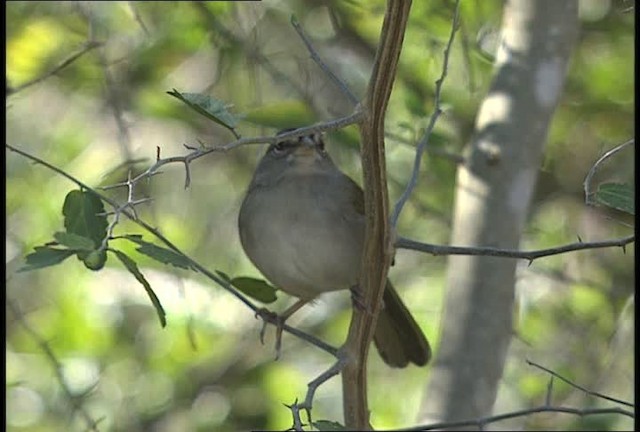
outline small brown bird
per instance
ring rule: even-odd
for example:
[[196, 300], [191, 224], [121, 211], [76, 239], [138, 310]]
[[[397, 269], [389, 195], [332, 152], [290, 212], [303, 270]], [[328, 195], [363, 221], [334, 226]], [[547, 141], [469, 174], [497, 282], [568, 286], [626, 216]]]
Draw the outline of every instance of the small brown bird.
[[[364, 244], [365, 227], [363, 191], [354, 181], [337, 168], [328, 154], [321, 136], [315, 134], [280, 141], [270, 146], [256, 168], [239, 213], [239, 230], [241, 242], [248, 257], [270, 282], [285, 292], [301, 299], [279, 316], [281, 323], [305, 304], [326, 292], [357, 287]], [[420, 366], [426, 365], [432, 355], [429, 342], [388, 279], [383, 299], [384, 304], [378, 319], [374, 342], [383, 360], [392, 367], [404, 367], [410, 362]], [[278, 132], [279, 135], [292, 129]]]

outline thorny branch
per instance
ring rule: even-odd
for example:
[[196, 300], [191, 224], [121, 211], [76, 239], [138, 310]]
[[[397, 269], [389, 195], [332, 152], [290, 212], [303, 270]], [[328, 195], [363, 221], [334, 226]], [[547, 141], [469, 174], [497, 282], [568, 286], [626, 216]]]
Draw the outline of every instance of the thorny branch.
[[531, 262], [538, 258], [580, 250], [614, 247], [622, 247], [624, 252], [625, 246], [635, 241], [635, 235], [631, 235], [623, 238], [596, 242], [578, 242], [552, 248], [530, 251], [524, 251], [486, 247], [467, 247], [435, 245], [423, 243], [402, 237], [398, 237], [396, 241], [395, 246], [400, 249], [405, 249], [428, 253], [434, 255], [472, 255], [502, 257], [507, 258], [525, 259]]
[[450, 430], [467, 426], [475, 426], [481, 430], [484, 430], [485, 426], [489, 424], [510, 419], [527, 416], [538, 413], [559, 413], [570, 414], [582, 417], [594, 415], [622, 415], [634, 418], [633, 412], [616, 407], [608, 408], [597, 408], [583, 409], [570, 407], [554, 406], [547, 406], [543, 405], [538, 407], [510, 412], [508, 413], [490, 416], [477, 419], [449, 422], [436, 423], [428, 425], [405, 429], [402, 430], [409, 431]]
[[315, 393], [319, 386], [323, 384], [327, 381], [341, 372], [345, 363], [344, 351], [338, 351], [338, 361], [312, 381], [308, 385], [307, 393], [303, 402], [299, 404], [296, 399], [293, 405], [287, 407], [292, 411], [293, 423], [293, 427], [295, 431], [303, 431], [303, 424], [300, 413], [302, 410], [306, 411], [308, 423], [311, 423], [311, 412]]
[[574, 383], [568, 379], [553, 371], [530, 360], [526, 360], [527, 364], [535, 367], [549, 374], [553, 377], [557, 378], [571, 386], [589, 395], [593, 396], [633, 408], [635, 406], [632, 403], [608, 396], [601, 393], [592, 391], [585, 388], [579, 385]]
[[163, 166], [172, 163], [182, 163], [185, 167], [185, 188], [189, 187], [191, 178], [190, 173], [190, 163], [195, 160], [208, 154], [215, 152], [226, 152], [239, 146], [254, 144], [273, 144], [278, 141], [301, 136], [313, 133], [318, 133], [330, 130], [334, 130], [357, 123], [361, 119], [362, 115], [358, 110], [352, 114], [348, 116], [306, 127], [297, 129], [280, 135], [278, 137], [270, 136], [247, 138], [241, 138], [221, 146], [195, 148], [191, 146], [184, 145], [188, 149], [193, 151], [187, 155], [164, 158], [158, 158], [156, 163], [129, 181], [134, 185], [146, 178], [157, 173], [158, 169]]
[[619, 407], [581, 409], [572, 407], [555, 406], [551, 405], [553, 386], [553, 379], [557, 378], [565, 382], [571, 386], [589, 395], [634, 408], [633, 404], [599, 393], [588, 390], [574, 383], [555, 372], [547, 368], [526, 359], [527, 364], [538, 368], [551, 375], [547, 390], [545, 397], [545, 403], [537, 407], [510, 412], [476, 419], [450, 422], [444, 422], [415, 427], [405, 430], [412, 431], [443, 430], [465, 427], [466, 426], [475, 426], [482, 431], [489, 424], [510, 419], [527, 416], [538, 413], [556, 413], [576, 415], [582, 417], [596, 415], [605, 415], [609, 414], [622, 415], [632, 418], [636, 418], [633, 412]]
[[[125, 216], [153, 235], [167, 247], [187, 260], [193, 269], [203, 274], [210, 279], [237, 298], [254, 312], [258, 312], [261, 309], [255, 305], [246, 297], [230, 285], [229, 282], [221, 278], [184, 253], [158, 230], [134, 215], [132, 211], [128, 210], [127, 204], [121, 205], [87, 185], [61, 169], [43, 160], [24, 151], [7, 144], [4, 144], [8, 149], [50, 169], [66, 178], [85, 190], [89, 190], [102, 200], [113, 208], [115, 214], [119, 213]], [[338, 350], [334, 347], [315, 337], [288, 325], [283, 325], [284, 330], [336, 357]]]

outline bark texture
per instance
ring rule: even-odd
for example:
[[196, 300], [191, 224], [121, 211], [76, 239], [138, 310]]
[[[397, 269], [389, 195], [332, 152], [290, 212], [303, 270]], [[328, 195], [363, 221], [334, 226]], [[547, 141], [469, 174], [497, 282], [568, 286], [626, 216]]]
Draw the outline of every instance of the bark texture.
[[[490, 246], [504, 248], [517, 248], [527, 216], [550, 122], [561, 93], [571, 52], [578, 32], [578, 1], [512, 0], [505, 3], [500, 42], [496, 57], [495, 76], [488, 94], [480, 107], [467, 161], [458, 171], [454, 215], [454, 225], [451, 244], [463, 246]], [[496, 257], [450, 256], [440, 347], [435, 350], [435, 360], [421, 409], [421, 422], [451, 421], [480, 418], [491, 414], [512, 334], [516, 260]]]

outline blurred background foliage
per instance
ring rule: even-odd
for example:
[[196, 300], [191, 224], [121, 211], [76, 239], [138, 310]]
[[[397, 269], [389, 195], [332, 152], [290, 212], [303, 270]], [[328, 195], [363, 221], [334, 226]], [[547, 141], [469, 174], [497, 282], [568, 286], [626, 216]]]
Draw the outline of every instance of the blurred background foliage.
[[[170, 90], [205, 93], [227, 102], [233, 112], [244, 117], [239, 129], [243, 136], [266, 135], [282, 127], [301, 126], [351, 113], [353, 107], [316, 66], [289, 22], [294, 13], [324, 59], [359, 97], [364, 93], [384, 12], [383, 0], [273, 0], [256, 2], [7, 2], [7, 142], [58, 166], [88, 184], [98, 186], [125, 180], [128, 169], [138, 172], [153, 162], [158, 146], [163, 157], [186, 154], [183, 144], [221, 145], [234, 137], [165, 93]], [[168, 327], [161, 329], [147, 296], [137, 281], [112, 256], [103, 270], [91, 273], [75, 258], [42, 270], [16, 274], [25, 254], [61, 230], [63, 197], [75, 186], [63, 177], [7, 151], [7, 272], [6, 295], [22, 312], [7, 310], [6, 381], [8, 431], [89, 430], [75, 404], [80, 404], [104, 431], [232, 431], [256, 428], [285, 429], [291, 425], [290, 413], [283, 405], [303, 396], [308, 382], [332, 362], [329, 356], [285, 333], [281, 360], [274, 361], [272, 327], [264, 347], [258, 340], [260, 324], [249, 310], [201, 275], [156, 263], [123, 246], [137, 261], [167, 310]], [[517, 326], [495, 411], [499, 413], [543, 404], [549, 376], [525, 363], [534, 360], [591, 389], [633, 401], [634, 250], [630, 248], [582, 251], [540, 259], [519, 269]], [[593, 162], [605, 151], [634, 136], [634, 1], [584, 0], [580, 2], [581, 34], [571, 64], [565, 92], [554, 118], [522, 248], [532, 249], [624, 236], [632, 231], [633, 218], [620, 212], [584, 206], [582, 183]], [[456, 164], [472, 132], [476, 110], [489, 85], [503, 2], [462, 0], [460, 25], [442, 95], [444, 109], [423, 162], [420, 185], [400, 219], [399, 232], [404, 236], [436, 244], [448, 243]], [[139, 207], [139, 215], [200, 263], [233, 276], [261, 277], [241, 251], [235, 221], [244, 190], [263, 148], [248, 146], [197, 160], [192, 166], [192, 187], [184, 189], [184, 167], [172, 164], [136, 190], [136, 197], [153, 196], [153, 202]], [[434, 81], [439, 77], [453, 13], [453, 1], [423, 0], [414, 2], [388, 118], [387, 164], [391, 199], [397, 198], [407, 181], [416, 142], [433, 110]], [[390, 275], [437, 350], [446, 258], [399, 250]], [[369, 376], [372, 423], [381, 428], [414, 425], [428, 369], [390, 370], [372, 350]], [[349, 323], [349, 294], [329, 294], [295, 315], [289, 322], [339, 346]], [[576, 418], [545, 413], [501, 423], [495, 427], [547, 430], [622, 430], [632, 427], [629, 419], [619, 416]], [[329, 150], [342, 169], [360, 182], [357, 135], [354, 127], [328, 134]], [[315, 398], [314, 419], [342, 420], [339, 378], [324, 385]], [[594, 181], [634, 181], [634, 146], [629, 146], [599, 170]], [[42, 82], [11, 94], [19, 86], [46, 73], [91, 39], [104, 43]], [[602, 406], [603, 402], [557, 382], [552, 402], [583, 407]], [[123, 220], [115, 234], [145, 232]], [[281, 310], [292, 300], [283, 294], [272, 309]], [[56, 374], [61, 374], [75, 398], [66, 395]], [[42, 341], [56, 355], [53, 363], [43, 350]], [[114, 199], [125, 200], [124, 191], [108, 191]]]

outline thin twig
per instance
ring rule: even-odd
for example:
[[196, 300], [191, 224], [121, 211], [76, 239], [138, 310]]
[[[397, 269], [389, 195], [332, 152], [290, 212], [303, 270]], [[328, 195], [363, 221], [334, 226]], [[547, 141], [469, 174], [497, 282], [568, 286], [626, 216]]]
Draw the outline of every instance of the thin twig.
[[208, 21], [208, 25], [215, 29], [220, 35], [228, 41], [236, 45], [247, 54], [247, 58], [254, 60], [263, 67], [276, 83], [285, 83], [288, 90], [294, 90], [310, 106], [314, 107], [314, 100], [304, 88], [280, 70], [259, 50], [255, 48], [226, 28], [207, 7], [204, 1], [192, 1], [192, 3], [202, 15]]
[[293, 405], [289, 406], [292, 412], [294, 422], [293, 426], [295, 430], [301, 430], [302, 422], [300, 416], [300, 411], [305, 410], [307, 414], [307, 419], [310, 424], [312, 422], [311, 413], [315, 393], [319, 386], [323, 384], [327, 381], [341, 372], [346, 362], [344, 351], [338, 351], [338, 361], [308, 384], [308, 389], [303, 403], [298, 404], [297, 399]]
[[139, 24], [142, 29], [147, 37], [149, 37], [150, 33], [141, 16], [135, 4], [136, 3], [132, 1], [128, 1], [127, 3], [134, 16], [135, 21]]
[[447, 75], [450, 51], [458, 28], [459, 16], [459, 8], [460, 0], [456, 0], [454, 16], [452, 24], [451, 31], [447, 45], [444, 51], [444, 56], [442, 72], [440, 77], [436, 82], [434, 101], [434, 109], [427, 128], [423, 137], [417, 145], [412, 174], [410, 179], [404, 191], [395, 206], [391, 219], [391, 223], [392, 227], [396, 227], [401, 212], [404, 206], [410, 197], [417, 184], [421, 165], [422, 156], [428, 143], [436, 122], [442, 111], [440, 104], [441, 92], [442, 86]]
[[98, 432], [97, 425], [101, 420], [94, 420], [85, 409], [80, 400], [82, 398], [77, 396], [69, 387], [64, 376], [62, 365], [48, 343], [32, 328], [23, 315], [20, 309], [13, 300], [7, 298], [6, 304], [15, 316], [17, 321], [36, 343], [43, 352], [51, 365], [54, 371], [56, 378], [60, 385], [65, 395], [72, 405], [74, 410], [77, 410], [87, 424], [88, 430]]
[[546, 372], [556, 378], [557, 378], [571, 386], [589, 395], [593, 396], [613, 402], [633, 408], [635, 405], [629, 402], [625, 401], [609, 396], [605, 395], [601, 393], [592, 391], [585, 388], [575, 383], [555, 372], [547, 368], [527, 359], [526, 362], [529, 365], [533, 366]]
[[595, 174], [599, 166], [607, 159], [630, 144], [635, 144], [635, 139], [631, 139], [624, 143], [623, 143], [608, 151], [597, 160], [591, 168], [588, 173], [585, 179], [583, 184], [585, 196], [585, 203], [592, 206], [593, 202], [591, 199], [593, 192], [591, 192], [591, 184], [592, 178]]
[[423, 431], [448, 429], [459, 430], [459, 428], [466, 426], [476, 426], [482, 430], [486, 425], [514, 418], [523, 417], [538, 413], [555, 413], [570, 414], [582, 417], [594, 415], [605, 415], [609, 414], [622, 415], [632, 418], [636, 417], [633, 412], [616, 407], [608, 408], [595, 408], [585, 409], [557, 406], [540, 406], [534, 408], [519, 410], [503, 414], [496, 415], [475, 419], [459, 421], [434, 423], [432, 424], [405, 429], [405, 431]]
[[294, 28], [304, 43], [312, 58], [315, 62], [348, 99], [355, 106], [359, 102], [355, 95], [350, 90], [346, 84], [336, 75], [320, 57], [319, 55], [312, 45], [310, 40], [302, 28], [296, 17], [292, 14], [291, 19], [291, 23]]
[[221, 146], [198, 148], [185, 146], [193, 151], [186, 155], [159, 159], [150, 167], [145, 171], [141, 173], [130, 181], [135, 185], [143, 179], [152, 175], [162, 166], [172, 163], [183, 163], [185, 167], [185, 188], [190, 187], [190, 175], [189, 166], [191, 162], [210, 153], [217, 152], [225, 152], [244, 145], [261, 144], [273, 144], [278, 141], [310, 134], [339, 129], [349, 125], [357, 123], [362, 118], [362, 114], [358, 110], [352, 114], [347, 116], [287, 132], [276, 137], [272, 136], [242, 138]]
[[631, 235], [623, 238], [596, 242], [579, 242], [546, 249], [530, 251], [525, 251], [495, 248], [491, 247], [464, 247], [435, 245], [419, 242], [399, 236], [396, 241], [395, 246], [400, 249], [406, 249], [438, 255], [462, 255], [489, 256], [522, 259], [532, 261], [538, 258], [580, 250], [593, 249], [612, 247], [623, 247], [635, 241], [635, 235]]
[[41, 82], [58, 73], [71, 64], [80, 57], [93, 49], [103, 45], [103, 43], [98, 41], [89, 40], [83, 44], [81, 48], [76, 51], [60, 62], [59, 64], [49, 71], [40, 76], [33, 79], [17, 87], [11, 89], [6, 93], [8, 95], [14, 94], [36, 84]]
[[[110, 205], [115, 210], [120, 209], [119, 213], [124, 215], [135, 223], [140, 226], [153, 235], [171, 250], [180, 255], [189, 262], [190, 266], [216, 283], [235, 297], [248, 307], [254, 312], [257, 312], [260, 308], [254, 305], [250, 300], [235, 289], [226, 281], [216, 275], [187, 255], [156, 229], [148, 224], [143, 220], [138, 218], [130, 211], [121, 207], [118, 203], [102, 194], [59, 168], [45, 161], [22, 150], [16, 148], [8, 144], [4, 144], [8, 149], [50, 169], [66, 178], [82, 188], [91, 191], [104, 202]], [[338, 349], [330, 345], [315, 337], [288, 325], [284, 324], [283, 329], [301, 339], [336, 357]]]

